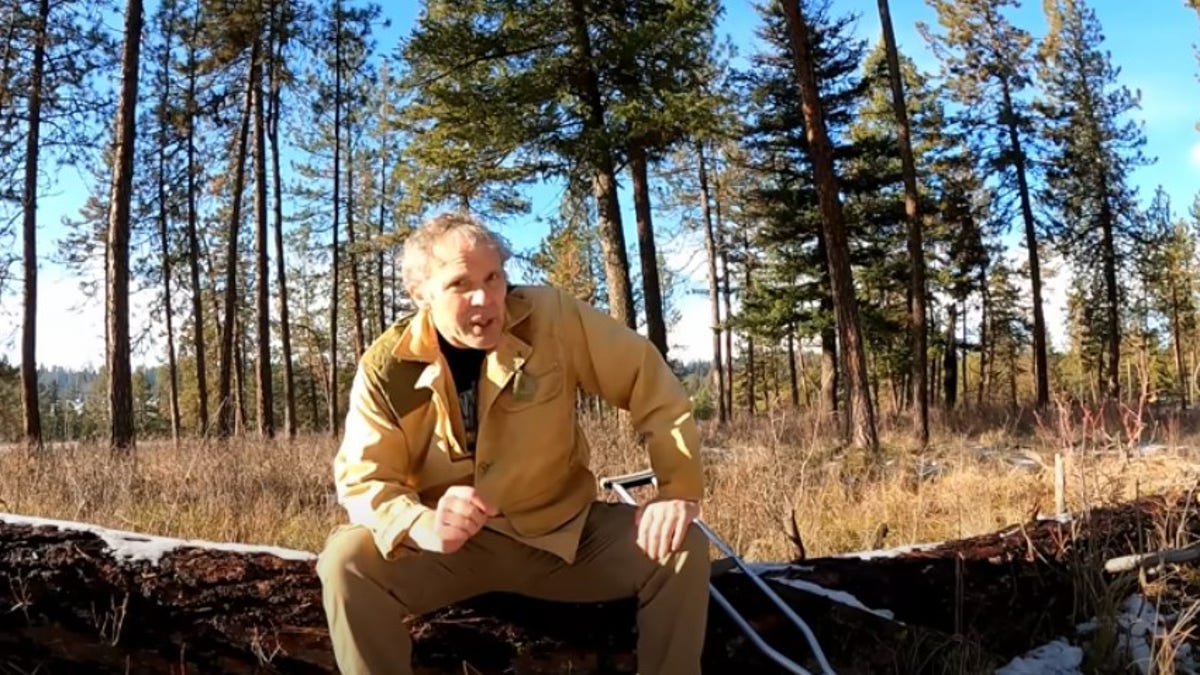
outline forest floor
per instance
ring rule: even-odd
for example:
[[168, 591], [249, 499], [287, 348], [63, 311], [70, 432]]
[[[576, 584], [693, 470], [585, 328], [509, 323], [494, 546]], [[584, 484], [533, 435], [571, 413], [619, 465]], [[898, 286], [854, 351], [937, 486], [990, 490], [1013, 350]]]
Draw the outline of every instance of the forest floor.
[[[882, 450], [877, 454], [843, 448], [828, 420], [782, 411], [722, 427], [703, 425], [708, 493], [703, 510], [706, 522], [750, 562], [770, 563], [954, 540], [997, 531], [1040, 516], [1055, 517], [1055, 454], [1064, 461], [1066, 511], [1076, 513], [1153, 494], [1192, 491], [1200, 482], [1200, 414], [1133, 415], [1129, 410], [1110, 411], [1107, 423], [1091, 410], [1059, 408], [1046, 414], [968, 411], [934, 418], [930, 447], [922, 451], [914, 445], [905, 418], [881, 420]], [[329, 530], [345, 518], [333, 494], [330, 465], [337, 443], [326, 436], [306, 436], [291, 442], [240, 439], [227, 443], [208, 441], [143, 441], [131, 456], [112, 456], [102, 444], [53, 445], [36, 457], [22, 451], [0, 453], [0, 511], [83, 522], [163, 536], [261, 544], [318, 552]], [[1189, 652], [1200, 627], [1200, 573], [1182, 565], [1169, 575], [1129, 575], [1096, 589], [1093, 606], [1110, 608], [1108, 615], [1091, 618], [1098, 625], [1124, 625], [1127, 633], [1148, 636], [1149, 654], [1130, 642], [1088, 646], [1112, 656], [1104, 660], [1143, 672], [1154, 663], [1183, 672], [1196, 667]], [[586, 421], [597, 476], [620, 474], [646, 468], [644, 453], [629, 433], [613, 431], [615, 420]], [[1096, 660], [1066, 642], [1047, 646], [1039, 654], [1081, 667]], [[1149, 549], [1186, 546], [1184, 533], [1163, 531]], [[1044, 665], [1009, 672], [1056, 672]]]

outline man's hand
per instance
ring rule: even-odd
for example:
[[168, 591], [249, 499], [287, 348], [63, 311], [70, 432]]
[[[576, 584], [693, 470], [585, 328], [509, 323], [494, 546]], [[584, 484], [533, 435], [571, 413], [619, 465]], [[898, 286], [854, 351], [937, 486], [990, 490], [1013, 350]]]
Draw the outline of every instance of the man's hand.
[[440, 553], [452, 553], [458, 550], [483, 527], [488, 518], [499, 515], [500, 511], [487, 502], [470, 486], [451, 486], [440, 498], [435, 510], [422, 515], [409, 532], [409, 539], [423, 550]]
[[637, 546], [653, 560], [662, 561], [669, 555], [681, 549], [689, 526], [699, 514], [699, 505], [695, 501], [676, 499], [665, 499], [652, 501], [639, 508], [635, 516], [635, 523], [637, 530]]

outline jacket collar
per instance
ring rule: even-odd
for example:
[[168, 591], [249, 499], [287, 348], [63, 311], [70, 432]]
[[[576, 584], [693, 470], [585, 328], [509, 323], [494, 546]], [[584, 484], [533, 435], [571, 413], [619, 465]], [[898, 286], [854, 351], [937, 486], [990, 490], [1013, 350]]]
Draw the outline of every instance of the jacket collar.
[[[488, 373], [492, 371], [490, 363], [496, 361], [508, 366], [509, 370], [520, 367], [528, 357], [531, 347], [511, 332], [529, 318], [533, 304], [518, 292], [509, 291], [506, 298], [505, 326], [497, 346], [488, 353]], [[422, 362], [428, 364], [436, 364], [440, 357], [437, 332], [428, 309], [422, 308], [416, 314], [402, 333], [393, 350], [393, 356], [402, 360]]]

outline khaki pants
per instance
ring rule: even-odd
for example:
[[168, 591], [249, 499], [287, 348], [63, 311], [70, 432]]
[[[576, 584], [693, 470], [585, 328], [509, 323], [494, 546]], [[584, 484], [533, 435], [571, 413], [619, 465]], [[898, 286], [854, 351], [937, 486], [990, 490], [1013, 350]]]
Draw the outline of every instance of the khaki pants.
[[632, 506], [597, 503], [590, 510], [574, 564], [490, 530], [482, 530], [453, 555], [413, 551], [388, 562], [381, 557], [365, 527], [346, 527], [332, 534], [319, 558], [318, 572], [323, 585], [324, 604], [337, 664], [344, 675], [411, 674], [411, 640], [402, 623], [403, 616], [426, 613], [488, 591], [506, 591], [556, 601], [597, 602], [637, 596], [638, 660], [641, 675], [687, 675], [700, 672], [700, 661], [706, 626], [709, 568], [707, 540], [695, 525], [690, 528], [682, 550], [670, 556], [663, 564], [650, 560], [636, 545]]

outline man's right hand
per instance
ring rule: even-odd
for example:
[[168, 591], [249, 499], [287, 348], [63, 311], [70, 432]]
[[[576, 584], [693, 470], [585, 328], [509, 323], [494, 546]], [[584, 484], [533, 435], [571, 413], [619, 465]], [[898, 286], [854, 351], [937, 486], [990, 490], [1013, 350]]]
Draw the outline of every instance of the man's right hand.
[[451, 486], [440, 498], [435, 510], [423, 514], [409, 531], [408, 538], [422, 550], [440, 553], [452, 553], [458, 550], [483, 527], [488, 518], [499, 515], [499, 510], [484, 500], [472, 486]]

